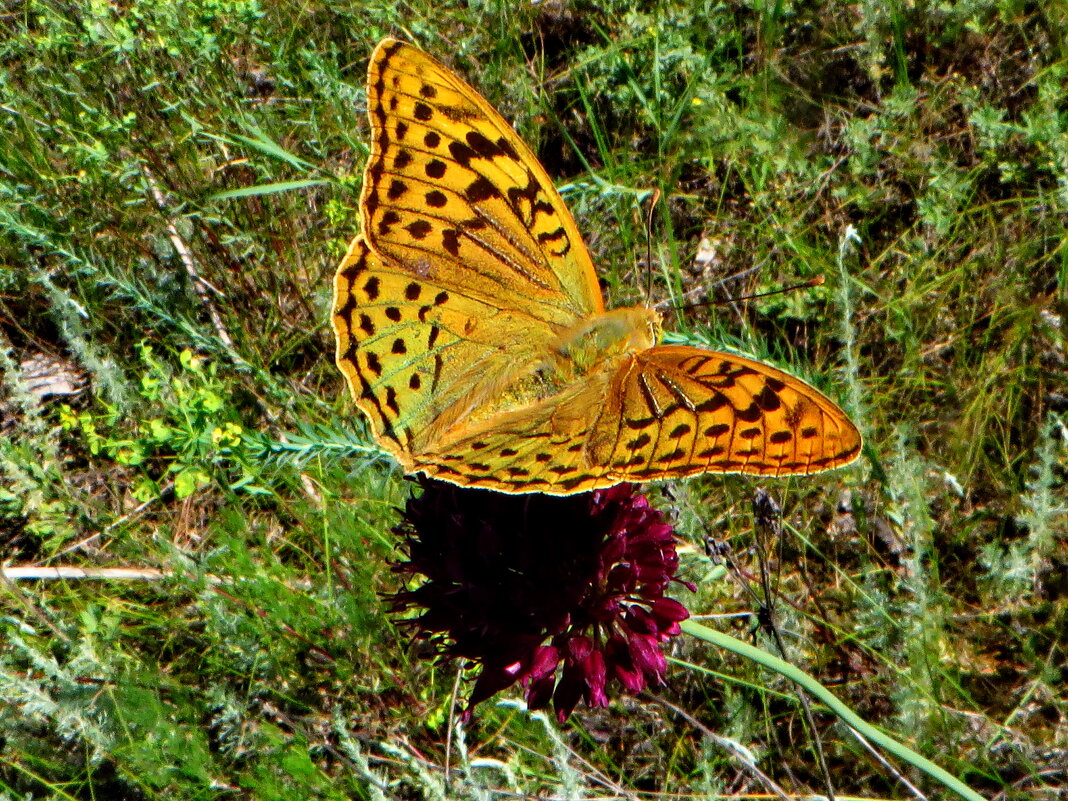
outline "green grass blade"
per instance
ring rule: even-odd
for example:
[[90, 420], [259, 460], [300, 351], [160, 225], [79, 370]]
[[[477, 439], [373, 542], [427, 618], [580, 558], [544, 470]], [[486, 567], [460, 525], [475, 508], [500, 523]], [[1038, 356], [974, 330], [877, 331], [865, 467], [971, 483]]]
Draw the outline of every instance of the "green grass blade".
[[213, 134], [205, 134], [211, 138], [232, 144], [240, 143], [276, 160], [283, 161], [298, 169], [306, 170], [311, 169], [314, 165], [294, 155], [283, 148], [256, 126], [246, 124], [245, 129], [253, 135], [230, 134], [225, 136]]
[[319, 186], [329, 182], [325, 180], [308, 179], [303, 180], [275, 182], [251, 186], [233, 190], [229, 190], [211, 195], [206, 199], [211, 200], [221, 200], [253, 196], [257, 196], [273, 194]]
[[865, 721], [851, 709], [810, 675], [787, 662], [743, 641], [688, 620], [680, 624], [683, 631], [706, 642], [728, 650], [765, 667], [789, 679], [818, 699], [845, 723], [870, 740], [929, 776], [968, 801], [984, 801], [983, 797], [947, 771]]

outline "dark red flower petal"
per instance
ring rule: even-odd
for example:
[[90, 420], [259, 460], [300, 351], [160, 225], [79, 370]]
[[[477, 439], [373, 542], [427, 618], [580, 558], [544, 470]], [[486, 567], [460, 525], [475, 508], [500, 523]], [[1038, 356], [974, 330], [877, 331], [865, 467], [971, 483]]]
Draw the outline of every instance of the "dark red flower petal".
[[556, 687], [556, 679], [555, 674], [551, 674], [539, 680], [532, 682], [528, 688], [525, 696], [528, 708], [532, 710], [544, 709], [554, 699], [554, 691]]
[[591, 707], [605, 707], [609, 704], [606, 692], [607, 670], [603, 653], [598, 650], [593, 650], [586, 658], [584, 666], [586, 677], [587, 692], [585, 697], [587, 704]]
[[535, 654], [528, 675], [531, 681], [536, 682], [554, 674], [561, 658], [558, 649], [550, 645], [539, 646]]
[[659, 683], [666, 671], [666, 660], [659, 648], [655, 637], [643, 634], [633, 633], [628, 636], [628, 646], [634, 666], [648, 677], [655, 677]]
[[634, 666], [629, 649], [626, 643], [618, 638], [611, 639], [606, 650], [606, 660], [613, 674], [628, 691], [636, 693], [644, 689], [645, 683], [643, 673]]
[[673, 599], [661, 597], [652, 602], [651, 610], [653, 615], [661, 621], [674, 622], [679, 622], [688, 619], [690, 614], [683, 604]]
[[567, 644], [567, 663], [580, 664], [586, 659], [593, 649], [593, 642], [588, 636], [580, 635], [569, 637]]
[[553, 693], [553, 706], [560, 724], [564, 722], [574, 709], [578, 702], [582, 697], [585, 686], [583, 671], [580, 665], [565, 664], [563, 674]]

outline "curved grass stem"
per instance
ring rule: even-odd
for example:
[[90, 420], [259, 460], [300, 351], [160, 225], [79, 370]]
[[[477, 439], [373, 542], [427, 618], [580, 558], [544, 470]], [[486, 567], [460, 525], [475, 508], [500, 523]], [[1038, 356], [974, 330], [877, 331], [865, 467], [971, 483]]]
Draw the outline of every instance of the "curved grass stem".
[[913, 766], [961, 797], [970, 801], [984, 801], [983, 797], [947, 771], [865, 721], [831, 692], [824, 687], [814, 678], [791, 664], [761, 649], [718, 631], [688, 620], [679, 624], [685, 633], [716, 646], [723, 648], [761, 665], [787, 678], [819, 700], [842, 721], [870, 741], [882, 747], [895, 756]]

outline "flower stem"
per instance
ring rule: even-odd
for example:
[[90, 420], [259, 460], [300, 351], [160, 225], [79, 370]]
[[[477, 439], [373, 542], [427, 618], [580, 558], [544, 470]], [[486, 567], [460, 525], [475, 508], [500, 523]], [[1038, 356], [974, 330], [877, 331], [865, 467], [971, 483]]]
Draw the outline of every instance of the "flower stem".
[[984, 801], [983, 797], [947, 771], [868, 723], [810, 675], [776, 656], [726, 634], [688, 620], [680, 624], [682, 631], [706, 642], [733, 652], [759, 664], [789, 679], [818, 699], [847, 725], [854, 729], [866, 738], [918, 769], [968, 801]]

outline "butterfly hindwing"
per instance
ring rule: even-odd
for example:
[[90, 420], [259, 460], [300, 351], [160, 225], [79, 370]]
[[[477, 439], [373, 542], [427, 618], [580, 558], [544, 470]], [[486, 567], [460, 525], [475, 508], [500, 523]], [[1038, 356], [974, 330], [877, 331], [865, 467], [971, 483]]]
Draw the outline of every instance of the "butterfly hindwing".
[[521, 303], [528, 313], [564, 326], [604, 308], [591, 260], [572, 218], [543, 168], [511, 127], [472, 87], [422, 51], [398, 40], [386, 39], [377, 46], [369, 64], [368, 107], [372, 130], [372, 146], [362, 198], [364, 236], [371, 248], [399, 266], [447, 286], [459, 284], [472, 294], [513, 305]]
[[859, 455], [861, 435], [840, 408], [811, 386], [771, 366], [735, 355], [683, 346], [657, 346], [634, 355], [632, 363], [620, 369], [608, 394], [609, 402], [590, 435], [589, 461], [608, 466], [606, 473], [616, 480], [644, 480], [709, 472], [783, 476], [809, 474], [848, 464]]
[[659, 346], [632, 355], [613, 371], [594, 372], [583, 385], [472, 430], [417, 458], [417, 468], [455, 483], [488, 487], [511, 493], [535, 491], [558, 494], [586, 491], [625, 481], [643, 481], [708, 473], [743, 473], [778, 477], [813, 473], [849, 464], [859, 455], [861, 435], [840, 409], [813, 387], [773, 367], [735, 355], [683, 346]]

